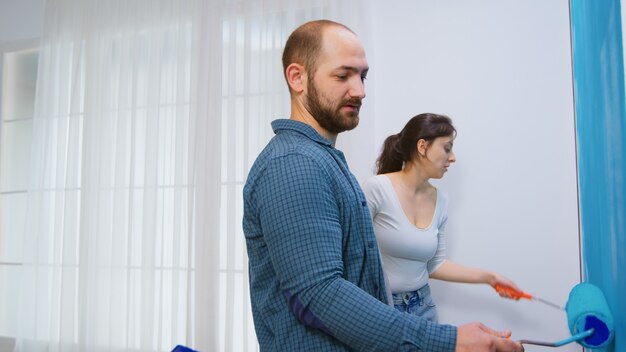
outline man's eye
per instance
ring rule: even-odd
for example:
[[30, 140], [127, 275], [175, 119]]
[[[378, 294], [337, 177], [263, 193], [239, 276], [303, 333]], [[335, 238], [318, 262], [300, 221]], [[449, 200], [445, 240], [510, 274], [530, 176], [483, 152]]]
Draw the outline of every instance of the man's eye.
[[338, 79], [343, 80], [347, 79], [347, 75], [337, 75], [337, 77]]

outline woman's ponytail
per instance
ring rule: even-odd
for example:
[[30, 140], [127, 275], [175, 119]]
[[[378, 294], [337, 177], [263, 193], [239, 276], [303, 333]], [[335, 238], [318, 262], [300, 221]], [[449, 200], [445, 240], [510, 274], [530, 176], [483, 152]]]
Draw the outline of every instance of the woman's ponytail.
[[388, 136], [383, 145], [382, 151], [376, 162], [377, 170], [377, 174], [381, 174], [393, 172], [401, 170], [403, 165], [404, 160], [400, 146], [400, 133]]

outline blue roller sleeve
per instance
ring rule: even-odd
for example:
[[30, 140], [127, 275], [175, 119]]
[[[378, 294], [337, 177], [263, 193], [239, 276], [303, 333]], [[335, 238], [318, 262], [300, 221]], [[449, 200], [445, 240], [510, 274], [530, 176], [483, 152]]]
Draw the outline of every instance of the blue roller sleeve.
[[613, 341], [614, 333], [614, 326], [613, 317], [609, 309], [608, 304], [601, 290], [596, 286], [589, 283], [580, 283], [571, 290], [568, 301], [566, 305], [566, 310], [569, 328], [572, 335], [577, 335], [593, 328], [595, 333], [577, 342], [585, 347], [593, 349], [605, 347]]

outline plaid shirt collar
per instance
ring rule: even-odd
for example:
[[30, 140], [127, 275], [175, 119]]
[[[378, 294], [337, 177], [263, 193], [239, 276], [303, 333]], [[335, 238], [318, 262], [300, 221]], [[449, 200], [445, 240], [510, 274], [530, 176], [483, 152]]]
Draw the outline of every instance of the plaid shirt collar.
[[330, 147], [333, 147], [331, 142], [327, 139], [322, 136], [311, 126], [303, 122], [298, 121], [290, 119], [279, 119], [272, 121], [271, 125], [274, 132], [276, 134], [286, 131], [291, 131], [299, 133], [316, 142]]

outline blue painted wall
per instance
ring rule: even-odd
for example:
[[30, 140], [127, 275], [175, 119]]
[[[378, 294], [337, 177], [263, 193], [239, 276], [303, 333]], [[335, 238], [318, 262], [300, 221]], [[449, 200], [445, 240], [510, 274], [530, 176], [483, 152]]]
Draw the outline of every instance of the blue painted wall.
[[575, 107], [578, 161], [580, 218], [582, 242], [583, 279], [600, 287], [605, 294], [615, 321], [615, 344], [603, 351], [626, 352], [626, 217], [626, 123], [621, 15], [619, 0], [571, 0], [571, 8]]

